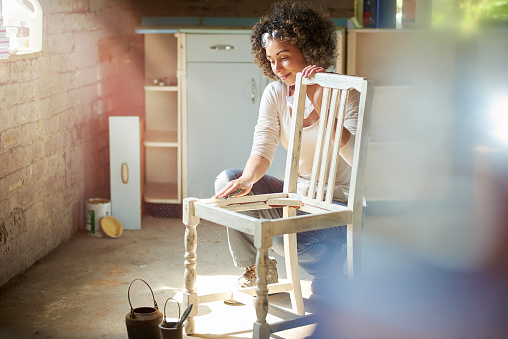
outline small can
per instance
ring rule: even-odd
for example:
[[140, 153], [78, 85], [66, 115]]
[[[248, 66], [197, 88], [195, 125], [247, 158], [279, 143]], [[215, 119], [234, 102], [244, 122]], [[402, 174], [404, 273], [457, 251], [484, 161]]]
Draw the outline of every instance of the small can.
[[85, 229], [86, 233], [90, 235], [102, 237], [103, 233], [101, 227], [101, 221], [103, 217], [111, 215], [111, 204], [110, 200], [101, 198], [94, 198], [86, 200], [85, 217]]

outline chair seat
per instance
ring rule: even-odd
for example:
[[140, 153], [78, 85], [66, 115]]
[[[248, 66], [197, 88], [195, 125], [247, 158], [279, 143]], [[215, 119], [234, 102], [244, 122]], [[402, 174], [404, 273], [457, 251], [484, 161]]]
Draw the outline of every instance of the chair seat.
[[[194, 206], [195, 216], [249, 234], [254, 235], [259, 224], [266, 225], [273, 228], [273, 236], [314, 230], [333, 227], [340, 225], [345, 225], [352, 222], [352, 210], [345, 206], [333, 204], [326, 204], [312, 201], [296, 194], [273, 194], [246, 196], [232, 199], [203, 199], [194, 201]], [[247, 210], [282, 207], [281, 205], [284, 201], [288, 202], [288, 206], [292, 207], [296, 201], [300, 202], [298, 209], [311, 214], [298, 215], [290, 217], [278, 219], [258, 219], [237, 212]], [[276, 199], [277, 205], [270, 205], [270, 202]], [[303, 203], [306, 199], [309, 203]]]

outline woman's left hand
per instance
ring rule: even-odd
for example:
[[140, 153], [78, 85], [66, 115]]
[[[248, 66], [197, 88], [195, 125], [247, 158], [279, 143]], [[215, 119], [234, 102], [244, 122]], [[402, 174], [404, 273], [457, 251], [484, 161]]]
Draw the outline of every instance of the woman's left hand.
[[302, 76], [307, 78], [312, 76], [317, 73], [322, 73], [327, 71], [322, 67], [321, 67], [314, 65], [307, 65], [302, 71]]

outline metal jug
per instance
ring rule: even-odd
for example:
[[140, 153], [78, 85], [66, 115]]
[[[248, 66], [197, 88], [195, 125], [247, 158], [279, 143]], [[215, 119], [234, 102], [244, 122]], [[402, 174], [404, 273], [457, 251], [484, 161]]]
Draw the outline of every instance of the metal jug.
[[[163, 320], [163, 315], [159, 310], [151, 287], [142, 279], [134, 279], [131, 283], [128, 290], [128, 298], [131, 309], [129, 313], [126, 316], [126, 325], [129, 339], [160, 339], [160, 334], [159, 325]], [[130, 298], [130, 289], [135, 280], [139, 280], [145, 283], [151, 291], [154, 304], [154, 307], [141, 307], [133, 308]]]
[[[164, 305], [164, 311], [163, 309], [164, 315], [163, 322], [159, 324], [161, 339], [183, 339], [183, 326], [178, 326], [181, 316], [181, 311], [180, 304], [176, 300], [172, 298], [168, 298]], [[166, 306], [169, 300], [173, 300], [177, 303], [178, 307], [178, 318], [174, 321], [168, 321], [168, 318], [166, 316]]]

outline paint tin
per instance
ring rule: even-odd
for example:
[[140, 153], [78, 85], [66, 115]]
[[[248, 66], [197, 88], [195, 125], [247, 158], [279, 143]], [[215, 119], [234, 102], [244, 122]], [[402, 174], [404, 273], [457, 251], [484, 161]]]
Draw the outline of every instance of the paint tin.
[[99, 198], [93, 198], [86, 201], [85, 216], [85, 230], [87, 234], [95, 236], [103, 236], [103, 233], [101, 229], [101, 218], [111, 215], [111, 204], [110, 200]]

